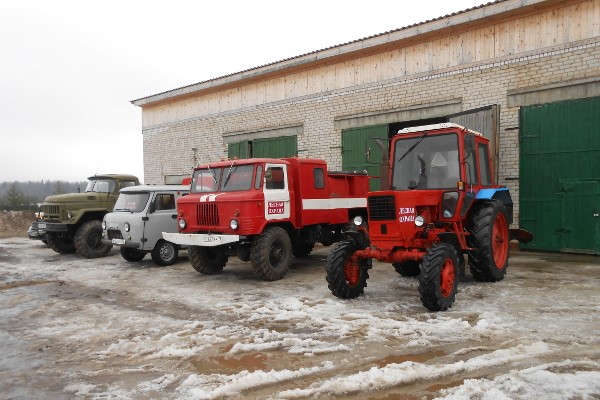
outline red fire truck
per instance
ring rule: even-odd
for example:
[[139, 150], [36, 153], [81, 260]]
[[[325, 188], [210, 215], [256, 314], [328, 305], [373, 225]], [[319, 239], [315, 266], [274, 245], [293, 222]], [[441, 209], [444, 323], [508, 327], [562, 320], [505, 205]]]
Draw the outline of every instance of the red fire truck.
[[282, 279], [289, 268], [291, 256], [300, 257], [309, 255], [317, 241], [327, 246], [340, 240], [342, 230], [357, 216], [367, 217], [366, 206], [369, 178], [365, 172], [338, 172], [328, 171], [326, 162], [318, 159], [292, 157], [279, 159], [263, 158], [229, 160], [197, 166], [193, 171], [190, 195], [179, 198], [177, 202], [179, 233], [162, 233], [165, 240], [181, 245], [190, 246], [188, 251], [191, 264], [198, 272], [209, 275], [221, 272], [232, 254], [244, 261], [250, 261], [257, 277], [269, 281]]

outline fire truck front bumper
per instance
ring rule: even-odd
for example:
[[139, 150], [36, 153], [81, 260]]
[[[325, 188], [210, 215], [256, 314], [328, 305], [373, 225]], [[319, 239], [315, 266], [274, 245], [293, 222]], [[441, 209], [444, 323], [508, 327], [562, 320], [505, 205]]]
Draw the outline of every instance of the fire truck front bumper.
[[239, 242], [241, 236], [237, 235], [213, 234], [191, 234], [171, 233], [163, 232], [162, 235], [165, 240], [180, 245], [194, 246], [213, 247], [231, 243]]

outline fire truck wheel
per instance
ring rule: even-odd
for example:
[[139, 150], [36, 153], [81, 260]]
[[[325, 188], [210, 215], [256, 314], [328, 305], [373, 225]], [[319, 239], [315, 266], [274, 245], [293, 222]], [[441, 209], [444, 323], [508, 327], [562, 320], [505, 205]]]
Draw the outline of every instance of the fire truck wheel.
[[76, 247], [78, 253], [87, 258], [95, 258], [104, 257], [109, 253], [112, 248], [112, 245], [107, 245], [102, 243], [102, 228], [100, 220], [91, 220], [86, 222], [78, 228], [75, 234], [74, 241], [75, 249]]
[[206, 275], [212, 275], [220, 273], [226, 265], [228, 258], [224, 248], [220, 246], [214, 247], [210, 247], [190, 246], [188, 249], [188, 256], [193, 267], [196, 271]]
[[452, 245], [445, 243], [440, 243], [428, 248], [421, 265], [421, 271], [419, 277], [419, 290], [421, 297], [422, 304], [428, 309], [432, 311], [444, 311], [451, 307], [455, 299], [457, 289], [459, 273], [458, 260], [456, 252]]
[[293, 245], [292, 250], [292, 255], [295, 257], [306, 257], [310, 255], [313, 249], [315, 244], [313, 243], [302, 242], [298, 241]]
[[419, 265], [421, 264], [417, 261], [407, 261], [400, 263], [394, 263], [392, 264], [397, 272], [402, 276], [407, 277], [414, 277], [420, 275], [420, 270]]
[[142, 251], [135, 249], [122, 246], [121, 245], [120, 250], [120, 251], [122, 258], [129, 262], [135, 262], [140, 261], [145, 258], [146, 253]]
[[357, 247], [356, 242], [351, 239], [346, 239], [335, 244], [326, 262], [326, 277], [329, 289], [337, 298], [350, 299], [355, 298], [364, 293], [364, 289], [367, 285], [367, 280], [369, 277], [367, 260], [362, 260], [357, 263], [350, 260], [350, 256], [356, 251]]
[[472, 235], [467, 236], [469, 247], [476, 249], [469, 252], [469, 262], [470, 270], [474, 278], [479, 281], [490, 282], [500, 281], [504, 278], [508, 264], [509, 242], [509, 232], [505, 206], [501, 202], [495, 201], [482, 203], [472, 211], [467, 228]]
[[272, 281], [282, 279], [288, 271], [291, 260], [292, 247], [290, 239], [287, 233], [284, 229], [275, 226], [267, 229], [261, 234], [258, 237], [254, 242], [251, 249], [251, 261], [255, 274], [260, 278], [267, 281]]
[[76, 250], [74, 244], [72, 240], [65, 237], [60, 237], [55, 233], [48, 233], [46, 237], [47, 239], [47, 244], [51, 249], [60, 254], [67, 254], [74, 253]]
[[157, 265], [164, 266], [168, 266], [173, 264], [177, 260], [178, 254], [178, 249], [175, 244], [162, 239], [157, 242], [151, 254], [152, 259]]

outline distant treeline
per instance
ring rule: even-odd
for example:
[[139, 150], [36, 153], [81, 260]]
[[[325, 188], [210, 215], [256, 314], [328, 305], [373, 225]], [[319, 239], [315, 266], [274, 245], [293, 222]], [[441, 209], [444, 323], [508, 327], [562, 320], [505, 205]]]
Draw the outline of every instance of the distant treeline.
[[43, 181], [13, 182], [0, 182], [0, 209], [5, 210], [38, 210], [38, 204], [42, 203], [47, 196], [58, 194], [79, 192], [78, 190], [84, 191], [88, 181], [72, 182], [63, 181], [41, 180]]

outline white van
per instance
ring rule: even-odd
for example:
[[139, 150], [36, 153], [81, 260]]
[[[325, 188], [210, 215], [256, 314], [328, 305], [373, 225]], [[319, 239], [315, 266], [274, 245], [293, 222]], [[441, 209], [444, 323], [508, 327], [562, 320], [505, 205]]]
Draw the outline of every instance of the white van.
[[155, 263], [162, 266], [171, 265], [176, 261], [180, 247], [162, 238], [162, 232], [178, 232], [176, 202], [179, 197], [189, 194], [189, 186], [175, 185], [139, 185], [125, 188], [121, 190], [112, 212], [105, 215], [102, 225], [102, 243], [120, 246], [121, 257], [130, 262], [141, 261], [147, 253], [151, 253], [152, 258]]

